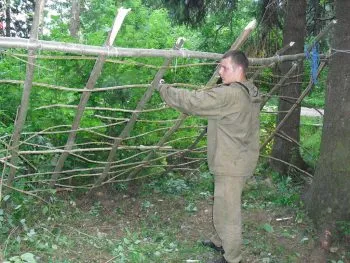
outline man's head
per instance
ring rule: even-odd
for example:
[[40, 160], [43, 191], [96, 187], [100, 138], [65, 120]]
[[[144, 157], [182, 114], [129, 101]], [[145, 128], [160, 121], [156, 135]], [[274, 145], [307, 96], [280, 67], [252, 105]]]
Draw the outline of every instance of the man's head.
[[235, 50], [231, 50], [233, 51], [229, 51], [223, 55], [223, 57], [220, 62], [219, 69], [219, 74], [222, 80], [223, 84], [230, 84], [237, 81], [245, 81], [246, 79], [246, 74], [248, 67], [249, 63], [247, 58], [245, 54], [243, 52]]

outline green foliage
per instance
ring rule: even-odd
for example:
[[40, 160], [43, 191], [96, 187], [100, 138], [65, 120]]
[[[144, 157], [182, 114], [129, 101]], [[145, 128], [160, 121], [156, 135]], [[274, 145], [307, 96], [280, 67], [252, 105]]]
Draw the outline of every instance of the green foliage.
[[154, 180], [148, 184], [147, 189], [153, 189], [153, 191], [160, 192], [177, 195], [182, 194], [186, 192], [190, 189], [188, 185], [184, 179], [182, 178], [178, 178], [175, 174], [171, 173], [166, 177], [165, 177], [161, 180]]
[[337, 221], [336, 224], [336, 226], [339, 232], [341, 237], [345, 238], [349, 238], [350, 236], [350, 221]]
[[273, 178], [277, 184], [277, 189], [276, 198], [272, 201], [276, 204], [284, 206], [298, 206], [301, 199], [300, 198], [300, 192], [297, 186], [292, 185], [292, 178], [290, 177], [282, 177], [276, 173], [272, 173]]
[[185, 177], [178, 173], [170, 173], [166, 176], [161, 178], [155, 179], [148, 183], [145, 187], [146, 193], [153, 192], [159, 193], [163, 193], [175, 195], [183, 195], [187, 197], [191, 200], [191, 196], [200, 194], [203, 198], [207, 198], [211, 195], [210, 193], [214, 190], [213, 181], [213, 176], [207, 172], [202, 172], [204, 173], [193, 174], [189, 177]]
[[4, 261], [4, 263], [35, 263], [37, 262], [35, 258], [34, 254], [30, 253], [25, 253], [19, 256], [10, 257], [8, 261]]
[[268, 233], [273, 233], [274, 231], [273, 226], [269, 225], [271, 224], [266, 223], [264, 224], [260, 227]]
[[[5, 196], [2, 201], [2, 208], [0, 210], [0, 239], [4, 241], [4, 243], [0, 242], [0, 246], [4, 245], [5, 249], [3, 252], [4, 257], [10, 262], [36, 262], [36, 257], [31, 253], [22, 253], [31, 247], [37, 251], [50, 251], [51, 253], [55, 251], [59, 245], [68, 245], [67, 237], [61, 235], [59, 231], [54, 229], [51, 232], [44, 228], [39, 223], [44, 217], [48, 222], [53, 221], [55, 217], [65, 218], [61, 211], [62, 207], [60, 201], [53, 205], [54, 204], [39, 204], [37, 199], [24, 195], [18, 192], [12, 192]], [[16, 256], [9, 256], [7, 255], [18, 255]]]
[[178, 194], [183, 192], [189, 190], [189, 188], [183, 179], [174, 179], [170, 178], [166, 183], [165, 185], [166, 187], [166, 192], [174, 194]]
[[[265, 114], [261, 114], [260, 117], [260, 144], [263, 144], [268, 137], [273, 132], [274, 132], [276, 125], [276, 115], [267, 113]], [[271, 153], [272, 147], [272, 143], [269, 143], [264, 149], [262, 153], [263, 154], [268, 155]], [[271, 103], [266, 105], [268, 106], [264, 108], [268, 111], [275, 111], [277, 107]]]
[[89, 213], [94, 216], [96, 217], [99, 216], [99, 215], [101, 211], [102, 207], [100, 202], [96, 202], [90, 209]]
[[301, 118], [300, 139], [302, 147], [300, 151], [303, 158], [310, 167], [315, 167], [320, 153], [320, 148], [322, 132], [322, 122], [323, 122], [322, 118], [317, 118], [303, 117]]
[[[303, 100], [302, 105], [303, 106], [307, 107], [324, 108], [325, 102], [325, 92], [327, 87], [326, 82], [327, 84], [328, 68], [325, 68], [320, 74], [318, 78], [317, 77], [317, 82], [313, 87], [311, 91], [305, 99]], [[304, 82], [308, 84], [310, 80], [311, 76], [311, 65], [310, 61], [305, 61], [304, 66]]]
[[258, 205], [262, 207], [299, 207], [301, 202], [300, 193], [300, 186], [293, 184], [291, 177], [286, 177], [282, 176], [277, 173], [272, 171], [265, 168], [261, 169], [257, 169], [264, 174], [262, 179], [259, 175], [252, 182], [248, 183], [248, 190], [244, 191], [244, 196], [245, 202], [242, 207], [248, 208]]
[[178, 251], [178, 246], [177, 242], [172, 242], [170, 238], [165, 233], [161, 232], [154, 233], [154, 237], [150, 237], [142, 236], [136, 233], [132, 233], [126, 228], [126, 234], [123, 239], [120, 240], [115, 243], [112, 253], [115, 257], [115, 262], [143, 262], [148, 261], [157, 262], [161, 262], [162, 258], [166, 254], [168, 258], [171, 254], [175, 255]]

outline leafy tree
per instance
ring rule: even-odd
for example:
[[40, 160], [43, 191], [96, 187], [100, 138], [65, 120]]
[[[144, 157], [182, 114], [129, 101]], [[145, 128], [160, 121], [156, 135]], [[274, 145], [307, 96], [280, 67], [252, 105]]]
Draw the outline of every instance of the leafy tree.
[[255, 42], [252, 48], [256, 48], [251, 52], [259, 57], [271, 56], [275, 54], [276, 50], [280, 49], [282, 42], [283, 21], [285, 14], [285, 6], [278, 1], [262, 0], [264, 1], [258, 1], [258, 4], [256, 14], [257, 19], [260, 23], [257, 29], [257, 34], [255, 38]]
[[71, 14], [70, 27], [69, 26], [70, 35], [73, 37], [77, 37], [78, 35], [79, 30], [80, 26], [80, 20], [81, 4], [81, 0], [72, 0]]
[[232, 18], [232, 12], [236, 7], [238, 0], [184, 0], [159, 0], [155, 1], [145, 0], [143, 1], [147, 6], [152, 6], [158, 8], [162, 6], [166, 7], [169, 11], [170, 17], [175, 21], [180, 24], [184, 24], [192, 26], [197, 27], [203, 24], [209, 14], [216, 14], [221, 13], [226, 16], [228, 21]]

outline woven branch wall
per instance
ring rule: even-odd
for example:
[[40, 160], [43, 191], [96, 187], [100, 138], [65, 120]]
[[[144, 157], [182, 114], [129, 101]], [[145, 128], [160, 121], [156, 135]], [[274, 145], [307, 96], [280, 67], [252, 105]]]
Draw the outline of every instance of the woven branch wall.
[[[21, 105], [11, 105], [11, 107], [19, 107], [13, 133], [1, 135], [1, 160], [3, 173], [2, 184], [10, 189], [15, 181], [23, 183], [36, 189], [48, 189], [53, 187], [76, 188], [90, 188], [109, 183], [126, 181], [165, 174], [173, 170], [197, 171], [206, 159], [206, 120], [187, 116], [167, 107], [161, 100], [155, 89], [168, 70], [177, 71], [180, 76], [182, 70], [190, 71], [195, 68], [197, 73], [204, 69], [213, 71], [212, 77], [205, 83], [194, 84], [184, 83], [170, 83], [170, 85], [198, 89], [211, 87], [217, 81], [216, 60], [220, 54], [203, 53], [199, 52], [195, 53], [181, 49], [184, 41], [180, 38], [174, 45], [173, 49], [166, 52], [152, 53], [141, 50], [142, 56], [156, 57], [152, 63], [140, 63], [135, 59], [112, 59], [113, 55], [120, 57], [116, 48], [111, 52], [114, 40], [128, 11], [124, 9], [119, 11], [112, 29], [101, 52], [96, 54], [95, 48], [77, 50], [70, 45], [53, 43], [50, 47], [38, 45], [39, 16], [42, 11], [41, 1], [36, 7], [31, 37], [27, 44], [28, 54], [20, 54], [10, 50], [3, 54], [8, 59], [15, 59], [27, 73], [24, 80], [1, 79], [0, 83], [5, 83], [10, 92], [23, 86]], [[277, 52], [275, 57], [264, 59], [250, 59], [249, 78], [259, 86], [263, 85], [267, 91], [264, 97], [263, 105], [291, 80], [296, 79], [297, 61], [286, 76], [262, 75], [264, 69], [272, 68], [282, 61], [287, 60], [291, 61], [303, 58], [303, 53], [292, 56], [282, 56], [290, 45]], [[80, 65], [89, 65], [92, 69], [87, 78], [85, 87], [65, 87], [64, 83], [35, 83], [35, 75], [55, 74], [57, 68], [42, 68], [40, 61], [58, 61], [63, 59], [70, 62], [79, 60]], [[132, 67], [135, 72], [135, 79], [109, 86], [99, 82], [100, 76], [121, 65]], [[279, 128], [264, 127], [262, 122], [261, 147], [265, 147], [278, 132]], [[250, 23], [230, 48], [239, 49], [254, 28]], [[285, 120], [307, 95], [313, 85], [311, 81], [305, 84], [306, 89], [288, 113], [287, 111]], [[0, 47], [21, 47], [16, 39], [0, 38]], [[26, 126], [28, 116], [32, 116], [37, 123], [43, 124], [35, 130]], [[79, 53], [79, 56], [45, 53], [44, 49]], [[137, 73], [149, 74], [149, 83], [138, 83]], [[41, 106], [31, 107], [33, 99], [41, 102]], [[262, 114], [276, 114], [271, 109], [266, 111], [263, 107]], [[51, 101], [37, 96], [47, 93]], [[82, 56], [82, 54], [89, 55], [99, 54], [98, 57]], [[174, 64], [173, 57], [181, 57]], [[325, 63], [321, 63], [319, 70], [323, 69]], [[38, 160], [43, 160], [41, 165], [37, 165]], [[162, 63], [158, 58], [163, 57]]]

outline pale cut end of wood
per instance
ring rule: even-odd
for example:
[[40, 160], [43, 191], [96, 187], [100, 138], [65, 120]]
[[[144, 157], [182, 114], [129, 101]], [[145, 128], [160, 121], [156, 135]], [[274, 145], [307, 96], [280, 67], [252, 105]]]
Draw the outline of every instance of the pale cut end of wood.
[[296, 42], [290, 42], [289, 46], [292, 47], [295, 43]]
[[253, 19], [252, 21], [248, 23], [248, 24], [245, 28], [245, 30], [252, 30], [256, 27], [257, 23], [256, 19]]
[[126, 9], [122, 7], [118, 9], [118, 13], [114, 21], [114, 22], [110, 36], [110, 37], [107, 44], [110, 46], [112, 45], [115, 39], [118, 32], [119, 31], [124, 20], [129, 11], [131, 11], [131, 9]]
[[186, 39], [183, 37], [179, 37], [176, 42], [176, 45], [180, 45], [185, 42]]

